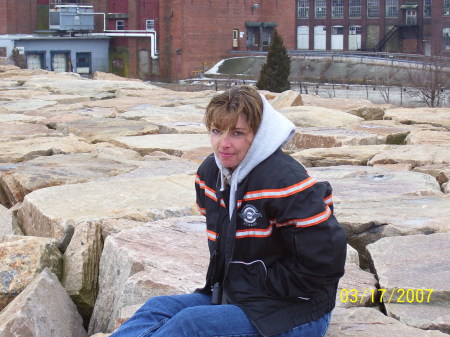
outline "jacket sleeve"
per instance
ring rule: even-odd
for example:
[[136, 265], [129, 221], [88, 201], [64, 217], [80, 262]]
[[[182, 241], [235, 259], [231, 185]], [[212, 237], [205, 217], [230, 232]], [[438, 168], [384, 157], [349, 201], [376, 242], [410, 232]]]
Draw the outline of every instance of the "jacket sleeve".
[[344, 230], [334, 217], [331, 196], [331, 186], [326, 182], [318, 182], [305, 190], [275, 201], [273, 206], [275, 219], [275, 230], [281, 231], [282, 242], [286, 246], [288, 253], [282, 258], [267, 266], [267, 274], [265, 286], [270, 293], [276, 296], [287, 298], [299, 297], [304, 298], [311, 298], [317, 290], [324, 287], [335, 286], [344, 272], [344, 268], [346, 252], [346, 240]]
[[204, 194], [205, 187], [205, 183], [202, 179], [199, 173], [198, 171], [195, 177], [195, 182], [196, 200], [196, 204], [199, 211], [202, 215], [206, 216], [205, 201], [205, 192]]

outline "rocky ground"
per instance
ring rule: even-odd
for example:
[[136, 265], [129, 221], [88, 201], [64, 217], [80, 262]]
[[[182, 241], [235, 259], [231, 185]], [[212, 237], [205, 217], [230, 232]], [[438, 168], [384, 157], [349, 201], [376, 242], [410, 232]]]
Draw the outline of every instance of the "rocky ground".
[[[107, 336], [134, 312], [151, 295], [190, 292], [203, 284], [208, 259], [204, 220], [195, 210], [194, 175], [200, 162], [211, 151], [202, 121], [204, 109], [215, 91], [176, 92], [149, 84], [98, 73], [91, 81], [68, 73], [58, 74], [40, 70], [23, 70], [13, 67], [0, 66], [0, 285], [0, 336], [53, 336], [60, 337]], [[450, 109], [403, 108], [375, 105], [363, 100], [329, 99], [289, 91], [281, 94], [264, 93], [273, 105], [297, 125], [297, 134], [285, 149], [304, 164], [315, 178], [329, 181], [333, 187], [336, 214], [348, 235], [348, 258], [328, 336], [444, 336], [450, 333]]]

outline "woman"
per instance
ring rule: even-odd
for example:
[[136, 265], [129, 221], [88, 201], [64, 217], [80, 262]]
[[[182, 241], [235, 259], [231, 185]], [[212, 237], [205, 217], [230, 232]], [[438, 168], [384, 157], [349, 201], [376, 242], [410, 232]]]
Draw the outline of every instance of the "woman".
[[197, 205], [201, 213], [206, 216], [208, 242], [211, 258], [207, 273], [205, 287], [192, 294], [155, 297], [151, 299], [112, 336], [186, 336], [284, 336], [324, 336], [330, 321], [331, 312], [334, 307], [338, 281], [344, 272], [346, 246], [345, 233], [333, 215], [331, 188], [327, 182], [318, 182], [309, 177], [303, 166], [281, 150], [293, 135], [295, 128], [293, 124], [272, 108], [263, 96], [249, 85], [232, 88], [213, 97], [206, 110], [205, 121], [214, 151], [199, 167], [196, 178]]

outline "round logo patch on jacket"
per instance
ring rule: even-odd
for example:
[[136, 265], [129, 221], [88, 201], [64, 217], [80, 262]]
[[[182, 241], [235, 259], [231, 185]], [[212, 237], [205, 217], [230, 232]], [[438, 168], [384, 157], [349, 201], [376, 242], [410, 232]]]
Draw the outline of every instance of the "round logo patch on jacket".
[[257, 218], [262, 217], [261, 211], [260, 213], [257, 209], [257, 208], [252, 205], [246, 205], [239, 214], [239, 216], [243, 219], [244, 223], [244, 225], [249, 226], [255, 226]]

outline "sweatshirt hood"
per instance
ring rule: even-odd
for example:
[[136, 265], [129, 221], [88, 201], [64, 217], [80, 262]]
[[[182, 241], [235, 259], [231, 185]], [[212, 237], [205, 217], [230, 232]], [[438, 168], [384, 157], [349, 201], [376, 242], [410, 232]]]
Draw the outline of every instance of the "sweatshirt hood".
[[[263, 102], [263, 110], [261, 123], [254, 137], [251, 145], [245, 157], [234, 171], [231, 177], [230, 186], [229, 214], [231, 218], [233, 212], [236, 206], [236, 201], [235, 196], [238, 184], [260, 163], [266, 159], [278, 149], [283, 147], [293, 136], [295, 132], [295, 125], [280, 113], [274, 109], [264, 96], [260, 94]], [[221, 173], [221, 190], [224, 190], [224, 177], [229, 176], [230, 172], [227, 168], [223, 167], [217, 155], [215, 154], [215, 161]]]

